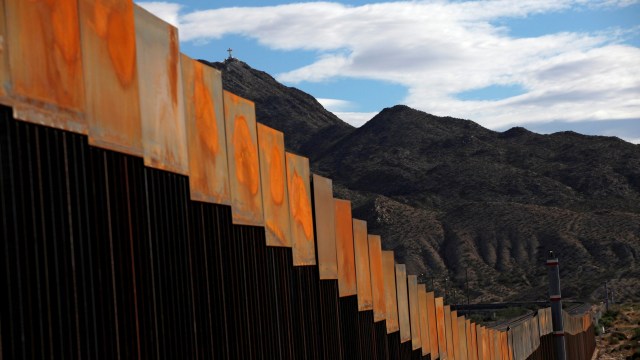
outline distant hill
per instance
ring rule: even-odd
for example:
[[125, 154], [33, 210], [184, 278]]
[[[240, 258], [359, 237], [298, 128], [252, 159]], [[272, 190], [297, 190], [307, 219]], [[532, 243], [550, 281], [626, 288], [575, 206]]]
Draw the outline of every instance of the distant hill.
[[542, 135], [518, 127], [501, 133], [489, 130], [471, 121], [431, 115], [400, 105], [385, 109], [362, 127], [355, 129], [327, 111], [310, 95], [278, 83], [270, 76], [239, 61], [211, 64], [222, 71], [224, 88], [256, 102], [257, 120], [284, 132], [288, 148], [311, 158], [314, 171], [333, 178], [336, 196], [353, 200], [354, 216], [367, 220], [369, 232], [382, 235], [384, 248], [395, 250], [398, 259], [406, 263], [409, 271], [417, 274], [424, 273], [429, 288], [432, 278], [437, 291], [443, 293], [446, 276], [449, 293], [462, 293], [468, 275], [471, 300], [482, 301], [509, 299], [545, 300], [547, 292], [545, 261], [548, 250], [552, 250], [560, 257], [563, 296], [578, 299], [600, 299], [602, 282], [609, 280], [619, 299], [640, 299], [640, 147], [613, 137], [586, 136], [570, 132]]
[[332, 113], [324, 109], [314, 97], [295, 88], [283, 86], [267, 73], [253, 69], [241, 61], [232, 59], [224, 62], [214, 62], [200, 61], [222, 71], [224, 89], [256, 102], [256, 116], [258, 121], [275, 129], [282, 131], [286, 134], [285, 139], [287, 149], [311, 157], [320, 154], [337, 140], [351, 132], [354, 128], [340, 119]]

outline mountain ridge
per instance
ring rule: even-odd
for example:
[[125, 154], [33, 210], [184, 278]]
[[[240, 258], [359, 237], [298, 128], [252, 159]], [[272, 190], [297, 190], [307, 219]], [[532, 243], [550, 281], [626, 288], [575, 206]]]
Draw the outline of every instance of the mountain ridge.
[[498, 133], [468, 120], [435, 116], [401, 105], [384, 109], [360, 128], [350, 127], [298, 89], [285, 87], [263, 72], [258, 71], [239, 61], [212, 64], [223, 72], [223, 88], [256, 102], [257, 120], [284, 132], [288, 148], [310, 158], [313, 171], [333, 179], [335, 196], [351, 200], [354, 216], [367, 221], [369, 232], [381, 235], [385, 249], [394, 250], [398, 261], [406, 263], [409, 272], [431, 277], [438, 293], [442, 295], [445, 286], [463, 291], [468, 273], [471, 298], [477, 301], [544, 299], [546, 295], [546, 270], [543, 265], [548, 250], [553, 250], [560, 256], [563, 281], [563, 295], [572, 299], [592, 300], [602, 297], [600, 284], [607, 279], [620, 299], [640, 299], [640, 147], [613, 137], [590, 136], [569, 132], [541, 135], [518, 126]]

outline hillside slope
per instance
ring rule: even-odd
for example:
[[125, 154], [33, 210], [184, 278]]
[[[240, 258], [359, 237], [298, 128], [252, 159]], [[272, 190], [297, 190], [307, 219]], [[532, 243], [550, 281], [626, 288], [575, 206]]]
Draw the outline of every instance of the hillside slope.
[[612, 137], [587, 136], [569, 132], [541, 135], [517, 127], [501, 133], [486, 129], [471, 121], [430, 115], [401, 105], [386, 109], [360, 128], [354, 129], [327, 111], [308, 94], [279, 84], [270, 76], [239, 61], [212, 64], [223, 71], [223, 87], [255, 102], [258, 120], [285, 132], [287, 147], [311, 158], [314, 171], [333, 178], [336, 196], [352, 200], [355, 216], [367, 220], [369, 232], [382, 235], [384, 248], [395, 250], [397, 258], [413, 273], [425, 273], [428, 285], [431, 277], [439, 294], [444, 293], [445, 277], [451, 294], [452, 287], [461, 292], [468, 276], [471, 298], [476, 300], [525, 299], [536, 300], [546, 298], [546, 270], [543, 265], [548, 250], [553, 250], [560, 256], [564, 296], [576, 299], [599, 298], [602, 281], [608, 280], [620, 299], [640, 299], [640, 147]]
[[352, 131], [353, 127], [322, 107], [315, 98], [295, 88], [283, 86], [267, 73], [253, 69], [245, 63], [235, 59], [231, 59], [224, 62], [214, 62], [200, 61], [221, 70], [224, 89], [256, 102], [256, 117], [259, 122], [286, 133], [285, 140], [287, 149], [302, 154], [311, 158], [315, 158], [336, 141]]

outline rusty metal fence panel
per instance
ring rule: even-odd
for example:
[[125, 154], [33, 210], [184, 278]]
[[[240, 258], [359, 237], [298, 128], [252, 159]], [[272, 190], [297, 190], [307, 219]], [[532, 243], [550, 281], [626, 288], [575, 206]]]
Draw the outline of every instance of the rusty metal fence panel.
[[79, 6], [82, 53], [85, 83], [85, 106], [89, 135], [89, 144], [135, 156], [142, 156], [142, 130], [140, 118], [139, 90], [133, 3], [129, 1], [89, 0], [78, 0]]
[[332, 180], [313, 174], [312, 179], [314, 198], [314, 209], [316, 236], [318, 266], [320, 279], [338, 279], [338, 274], [336, 252], [336, 239], [335, 220], [333, 196]]
[[502, 353], [501, 344], [500, 331], [496, 330], [492, 330], [492, 340], [491, 338], [492, 343], [493, 355], [495, 359], [502, 359]]
[[373, 305], [371, 287], [371, 280], [369, 259], [367, 226], [365, 221], [357, 219], [353, 219], [354, 250], [356, 273], [357, 287], [358, 307], [360, 311], [373, 310]]
[[419, 302], [418, 292], [417, 275], [407, 275], [408, 295], [409, 304], [410, 326], [412, 346], [412, 350], [416, 350], [421, 348], [422, 344], [421, 340], [420, 325]]
[[357, 291], [356, 284], [356, 279], [353, 236], [353, 231], [351, 209], [351, 202], [335, 198], [334, 202], [335, 220], [336, 242], [338, 273], [338, 280], [340, 297], [355, 295]]
[[473, 359], [472, 351], [473, 339], [472, 341], [471, 321], [468, 319], [466, 319], [464, 324], [465, 326], [465, 341], [466, 353], [467, 359]]
[[[227, 146], [228, 163], [230, 179], [230, 186], [232, 198], [232, 210], [234, 223], [243, 225], [262, 226], [264, 222], [257, 140], [257, 136], [254, 103], [229, 92], [224, 91], [224, 111]], [[310, 216], [310, 199], [307, 207]], [[292, 190], [289, 185], [290, 197]], [[306, 180], [308, 184], [308, 176]]]
[[500, 334], [501, 357], [501, 359], [508, 360], [509, 358], [508, 347], [508, 343], [507, 332], [505, 331], [501, 331]]
[[372, 294], [374, 322], [377, 322], [385, 320], [386, 312], [386, 308], [384, 282], [384, 277], [382, 261], [382, 255], [381, 238], [377, 235], [368, 235], [368, 239], [369, 259], [371, 276]]
[[386, 312], [385, 317], [386, 320], [387, 334], [393, 333], [399, 331], [397, 297], [396, 285], [395, 262], [393, 251], [382, 251], [382, 256], [384, 281]]
[[[8, 44], [6, 40], [1, 43], [0, 50], [0, 103], [10, 107], [12, 103], [7, 96], [11, 88], [11, 80], [9, 68], [8, 49]], [[6, 20], [5, 16], [6, 12], [5, 7], [5, 3], [3, 0], [0, 4], [0, 37], [3, 39], [7, 39], [7, 35]]]
[[461, 359], [460, 348], [460, 341], [461, 341], [458, 323], [457, 311], [453, 310], [450, 314], [451, 319], [452, 341], [453, 359]]
[[284, 137], [281, 132], [259, 123], [257, 125], [261, 180], [263, 187], [262, 195], [265, 223], [266, 244], [269, 246], [291, 247], [292, 242], [289, 207], [289, 198], [286, 179]]
[[467, 341], [466, 330], [466, 322], [464, 316], [460, 316], [455, 320], [457, 320], [458, 334], [459, 340], [459, 344], [458, 348], [459, 350], [456, 358], [466, 360], [468, 359]]
[[437, 331], [438, 347], [439, 355], [441, 359], [447, 359], [447, 354], [448, 346], [446, 324], [446, 313], [442, 297], [438, 297], [434, 299], [435, 306], [435, 310], [437, 325]]
[[427, 292], [426, 296], [427, 306], [427, 311], [429, 331], [430, 348], [431, 358], [435, 360], [435, 359], [439, 358], [440, 348], [439, 350], [438, 336], [438, 319], [436, 313], [435, 295], [434, 292]]
[[398, 313], [398, 319], [400, 331], [400, 339], [401, 343], [407, 342], [411, 340], [411, 332], [409, 310], [406, 267], [404, 264], [396, 264], [395, 267], [397, 299]]
[[189, 179], [191, 199], [199, 201], [219, 204], [230, 205], [231, 201], [224, 120], [221, 72], [181, 54], [181, 62], [185, 110], [185, 118], [189, 159]]
[[285, 156], [287, 172], [287, 181], [289, 200], [289, 206], [293, 252], [293, 264], [296, 266], [311, 265], [316, 265], [315, 249], [314, 228], [311, 204], [311, 198], [309, 162], [307, 158], [287, 152]]
[[[8, 48], [8, 58], [3, 58], [2, 71], [8, 70], [4, 61], [8, 60], [11, 83], [4, 81], [3, 92], [8, 92], [12, 98], [11, 104], [14, 108], [14, 116], [22, 120], [83, 134], [88, 133], [84, 117], [85, 97], [83, 64], [80, 40], [80, 32], [77, 0], [49, 2], [39, 1], [5, 0], [3, 25], [5, 32], [3, 47], [3, 57]], [[6, 81], [9, 77], [5, 72], [2, 77]]]
[[553, 331], [551, 319], [551, 308], [545, 308], [543, 309], [539, 309], [537, 318], [539, 323], [539, 332], [541, 336], [544, 336], [551, 333]]
[[478, 353], [478, 360], [488, 360], [488, 356], [486, 355], [485, 344], [485, 333], [484, 326], [479, 325], [477, 326], [476, 327], [476, 338]]
[[431, 354], [430, 328], [429, 327], [429, 315], [428, 311], [426, 285], [424, 284], [418, 284], [419, 307], [420, 328], [422, 351], [422, 355], [425, 356]]
[[480, 358], [479, 354], [478, 337], [478, 333], [477, 335], [478, 328], [477, 324], [473, 323], [471, 323], [471, 330], [470, 334], [471, 338], [471, 345], [470, 358], [474, 360], [478, 360]]
[[140, 103], [140, 116], [142, 124], [142, 140], [145, 165], [179, 174], [188, 175], [188, 153], [186, 141], [186, 131], [184, 117], [184, 104], [182, 75], [180, 61], [178, 30], [141, 7], [135, 4], [134, 12]]
[[444, 324], [445, 322], [446, 338], [446, 358], [453, 360], [455, 359], [454, 340], [453, 336], [452, 319], [452, 314], [450, 309], [450, 305], [446, 305], [444, 308], [445, 319]]

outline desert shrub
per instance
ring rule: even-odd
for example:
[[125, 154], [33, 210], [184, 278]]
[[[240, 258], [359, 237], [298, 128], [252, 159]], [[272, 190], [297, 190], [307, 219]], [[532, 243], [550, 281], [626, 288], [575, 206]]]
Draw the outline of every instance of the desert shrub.
[[614, 345], [619, 344], [620, 341], [619, 340], [617, 337], [613, 337], [613, 336], [609, 338], [609, 343], [610, 345]]
[[601, 318], [599, 322], [599, 324], [606, 327], [610, 327], [615, 319], [619, 316], [619, 311], [615, 310], [609, 310], [604, 313]]
[[627, 338], [625, 334], [620, 332], [612, 332], [611, 335], [611, 337], [613, 337], [619, 340], [626, 340]]

